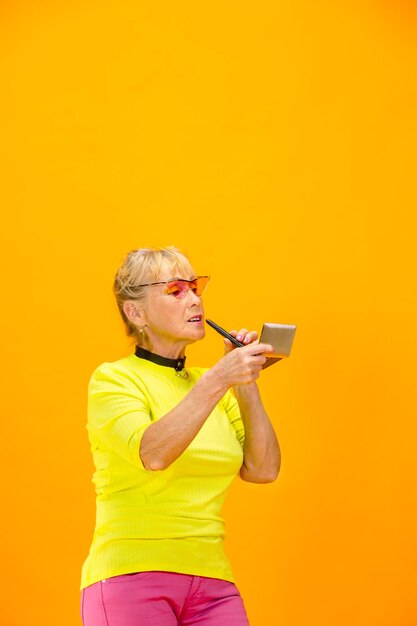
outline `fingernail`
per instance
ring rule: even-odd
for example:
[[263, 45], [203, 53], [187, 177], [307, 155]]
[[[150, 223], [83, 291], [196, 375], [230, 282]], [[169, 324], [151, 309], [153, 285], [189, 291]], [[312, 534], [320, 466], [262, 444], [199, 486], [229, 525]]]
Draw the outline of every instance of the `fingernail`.
[[236, 338], [237, 338], [237, 340], [241, 341], [242, 339], [242, 335], [238, 334]]

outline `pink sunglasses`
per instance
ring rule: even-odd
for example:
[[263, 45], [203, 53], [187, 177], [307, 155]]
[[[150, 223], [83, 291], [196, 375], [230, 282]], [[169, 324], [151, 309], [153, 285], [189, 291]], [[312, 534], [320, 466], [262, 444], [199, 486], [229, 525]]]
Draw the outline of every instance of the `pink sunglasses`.
[[198, 276], [190, 280], [178, 278], [173, 278], [166, 281], [157, 282], [139, 285], [141, 287], [164, 284], [166, 287], [166, 293], [173, 296], [177, 299], [183, 299], [189, 290], [193, 291], [199, 298], [203, 293], [210, 279], [210, 276]]

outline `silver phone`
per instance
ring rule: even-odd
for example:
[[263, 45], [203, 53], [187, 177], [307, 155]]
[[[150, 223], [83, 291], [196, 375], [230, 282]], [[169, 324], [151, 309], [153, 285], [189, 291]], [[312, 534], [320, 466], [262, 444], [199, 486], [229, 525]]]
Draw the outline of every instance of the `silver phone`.
[[296, 325], [290, 324], [286, 324], [264, 323], [260, 338], [260, 343], [267, 343], [273, 346], [274, 350], [274, 353], [267, 357], [267, 360], [263, 367], [263, 369], [284, 358], [287, 358], [290, 354], [296, 330]]

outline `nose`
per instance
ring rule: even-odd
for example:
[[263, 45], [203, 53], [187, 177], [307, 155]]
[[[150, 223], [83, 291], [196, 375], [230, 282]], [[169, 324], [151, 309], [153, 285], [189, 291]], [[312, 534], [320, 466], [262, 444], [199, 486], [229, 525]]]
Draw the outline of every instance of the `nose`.
[[194, 306], [201, 303], [201, 296], [198, 296], [190, 287], [187, 292], [186, 296], [189, 300], [190, 303], [191, 301], [192, 306]]

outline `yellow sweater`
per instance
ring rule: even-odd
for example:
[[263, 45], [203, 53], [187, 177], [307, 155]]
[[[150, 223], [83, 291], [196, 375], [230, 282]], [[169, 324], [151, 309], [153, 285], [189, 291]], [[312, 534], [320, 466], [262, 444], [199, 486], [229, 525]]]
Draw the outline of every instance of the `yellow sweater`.
[[181, 456], [164, 471], [149, 471], [144, 468], [139, 455], [140, 441], [147, 427], [168, 412], [182, 400], [205, 371], [200, 368], [189, 368], [189, 378], [179, 377], [173, 368], [158, 365], [132, 354], [113, 363], [101, 364], [93, 374], [89, 386], [88, 419], [87, 427], [96, 471], [93, 478], [96, 490], [96, 525], [92, 545], [82, 571], [82, 588], [108, 577], [140, 571], [166, 571], [224, 579], [233, 582], [233, 573], [223, 550], [224, 528], [221, 509], [228, 488], [241, 467], [243, 456], [244, 429], [236, 399], [228, 391], [214, 409], [193, 441]]

